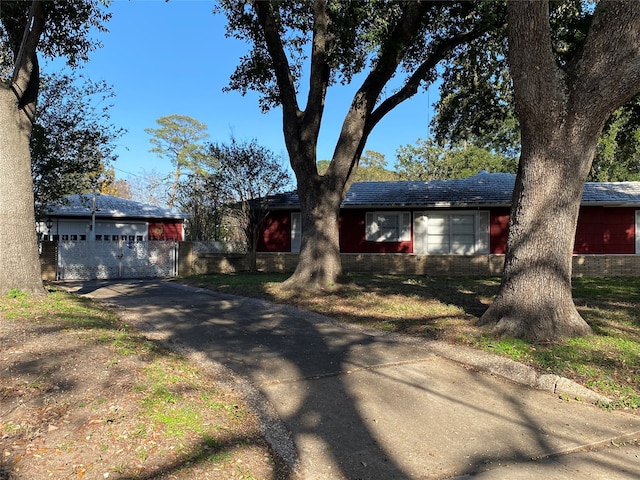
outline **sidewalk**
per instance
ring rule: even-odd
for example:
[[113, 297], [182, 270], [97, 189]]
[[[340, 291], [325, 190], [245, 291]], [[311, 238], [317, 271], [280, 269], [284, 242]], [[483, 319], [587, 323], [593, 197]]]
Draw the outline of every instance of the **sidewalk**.
[[[296, 464], [299, 477], [305, 480], [352, 479], [441, 479], [455, 477], [489, 479], [623, 479], [640, 478], [640, 416], [606, 411], [587, 402], [561, 400], [559, 393], [586, 398], [589, 392], [572, 383], [554, 376], [538, 377], [527, 367], [476, 351], [339, 325], [319, 315], [267, 302], [212, 293], [169, 282], [153, 281], [93, 282], [67, 286], [70, 290], [126, 309], [126, 319], [149, 335], [170, 343], [222, 376], [228, 369], [262, 416], [269, 441], [285, 460]], [[555, 389], [555, 393], [528, 385]]]

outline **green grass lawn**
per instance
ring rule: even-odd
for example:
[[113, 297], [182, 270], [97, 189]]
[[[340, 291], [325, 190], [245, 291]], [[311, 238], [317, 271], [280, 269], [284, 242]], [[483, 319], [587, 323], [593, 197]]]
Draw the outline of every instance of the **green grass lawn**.
[[[273, 478], [274, 464], [283, 465], [270, 451], [262, 436], [257, 419], [239, 393], [221, 385], [214, 376], [157, 342], [149, 340], [123, 321], [113, 309], [79, 296], [56, 290], [43, 297], [32, 297], [15, 290], [0, 299], [0, 345], [8, 363], [0, 374], [0, 405], [7, 405], [4, 411], [17, 413], [0, 420], [0, 437], [6, 448], [0, 462], [0, 479], [13, 468], [38, 470], [45, 478], [46, 472], [33, 465], [46, 460], [54, 472], [72, 468], [75, 472], [74, 478], [105, 478], [114, 471], [118, 478], [166, 478], [161, 472], [174, 472], [171, 478], [203, 478], [215, 472], [222, 478], [256, 479]], [[41, 413], [49, 411], [44, 405], [56, 405], [64, 415], [63, 420]], [[37, 437], [37, 455], [28, 447], [35, 432]], [[29, 408], [33, 409], [33, 414], [18, 413]], [[11, 404], [20, 405], [20, 409], [10, 408]], [[77, 362], [78, 355], [87, 361]], [[62, 377], [66, 383], [59, 386]]]
[[317, 312], [345, 322], [432, 339], [440, 339], [456, 344], [462, 344], [493, 352], [530, 365], [541, 372], [554, 373], [574, 380], [613, 399], [613, 406], [619, 408], [640, 408], [640, 278], [573, 279], [574, 301], [580, 313], [593, 329], [594, 335], [569, 339], [560, 343], [540, 345], [516, 339], [496, 339], [474, 324], [491, 302], [499, 287], [500, 278], [477, 279], [366, 274], [350, 274], [345, 284], [330, 293], [307, 295], [282, 289], [281, 284], [288, 276], [284, 274], [229, 274], [195, 276], [179, 280], [185, 283], [237, 295], [261, 298]]

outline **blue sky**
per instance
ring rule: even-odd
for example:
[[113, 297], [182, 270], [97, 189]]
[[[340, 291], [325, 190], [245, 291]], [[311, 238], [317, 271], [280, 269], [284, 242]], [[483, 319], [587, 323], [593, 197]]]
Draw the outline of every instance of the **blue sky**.
[[[90, 61], [83, 69], [84, 74], [94, 80], [103, 80], [112, 86], [116, 95], [111, 113], [112, 123], [129, 131], [118, 142], [116, 169], [117, 179], [154, 170], [162, 174], [171, 172], [171, 164], [149, 151], [151, 147], [145, 128], [155, 128], [158, 117], [174, 114], [186, 115], [207, 124], [211, 142], [227, 142], [232, 134], [239, 140], [255, 139], [288, 162], [282, 131], [281, 110], [277, 109], [263, 115], [259, 108], [256, 94], [250, 93], [243, 97], [238, 92], [222, 92], [240, 57], [249, 50], [246, 43], [224, 37], [225, 17], [212, 14], [213, 0], [135, 0], [131, 1], [117, 0], [111, 4], [112, 19], [107, 26], [110, 33], [95, 35], [105, 46], [91, 54]], [[431, 106], [437, 98], [437, 88], [428, 93], [419, 94], [387, 115], [373, 131], [365, 148], [382, 153], [390, 165], [394, 162], [397, 148], [428, 136], [428, 125], [432, 115]], [[354, 90], [337, 86], [329, 90], [318, 151], [318, 159], [330, 159], [339, 130]]]

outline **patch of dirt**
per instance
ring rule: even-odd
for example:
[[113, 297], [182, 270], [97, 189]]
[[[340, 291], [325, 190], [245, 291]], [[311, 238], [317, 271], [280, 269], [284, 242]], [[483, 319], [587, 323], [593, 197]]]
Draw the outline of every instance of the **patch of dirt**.
[[[287, 478], [286, 468], [264, 440], [256, 416], [242, 400], [242, 394], [220, 387], [214, 379], [200, 372], [195, 380], [177, 381], [160, 409], [149, 406], [149, 369], [160, 369], [162, 375], [181, 375], [181, 366], [187, 361], [173, 354], [121, 353], [113, 341], [103, 341], [93, 330], [73, 330], [48, 322], [11, 320], [0, 316], [0, 480], [135, 479], [274, 479]], [[163, 421], [163, 413], [174, 409], [176, 397], [182, 405], [189, 404], [201, 427], [198, 431]]]

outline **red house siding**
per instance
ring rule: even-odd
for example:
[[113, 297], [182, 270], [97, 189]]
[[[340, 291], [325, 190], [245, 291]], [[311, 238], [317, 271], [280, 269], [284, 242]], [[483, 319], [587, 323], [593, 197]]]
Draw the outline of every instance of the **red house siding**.
[[574, 253], [583, 254], [635, 254], [635, 208], [585, 207], [580, 210], [576, 234]]
[[[582, 207], [580, 213], [577, 226], [574, 253], [579, 254], [635, 254], [635, 207]], [[340, 249], [342, 253], [413, 253], [413, 242], [374, 242], [366, 241], [366, 210], [349, 209], [342, 211], [339, 218], [340, 228]], [[258, 251], [267, 252], [289, 252], [291, 248], [291, 212], [280, 211], [271, 213], [265, 225], [258, 247]], [[505, 254], [506, 246], [510, 209], [505, 207], [491, 209], [490, 220], [490, 252], [494, 254]]]
[[266, 218], [262, 233], [258, 240], [257, 250], [261, 252], [291, 252], [291, 212], [275, 211], [277, 212], [270, 212], [269, 216]]
[[[576, 232], [576, 236], [574, 248], [574, 253], [579, 254], [635, 254], [635, 208], [582, 207], [580, 211]], [[491, 211], [491, 252], [497, 254], [504, 254], [506, 250], [506, 245], [509, 217], [509, 209]]]
[[366, 241], [366, 211], [362, 210], [343, 210], [340, 215], [339, 219], [340, 237], [340, 251], [343, 253], [413, 253], [413, 241], [397, 242], [378, 242]]
[[501, 208], [497, 209], [491, 210], [490, 219], [490, 252], [494, 254], [504, 254], [506, 251], [507, 236], [510, 213], [509, 208]]
[[182, 232], [183, 227], [181, 223], [157, 222], [149, 222], [148, 229], [148, 236], [149, 240], [161, 240], [182, 241], [183, 237]]

